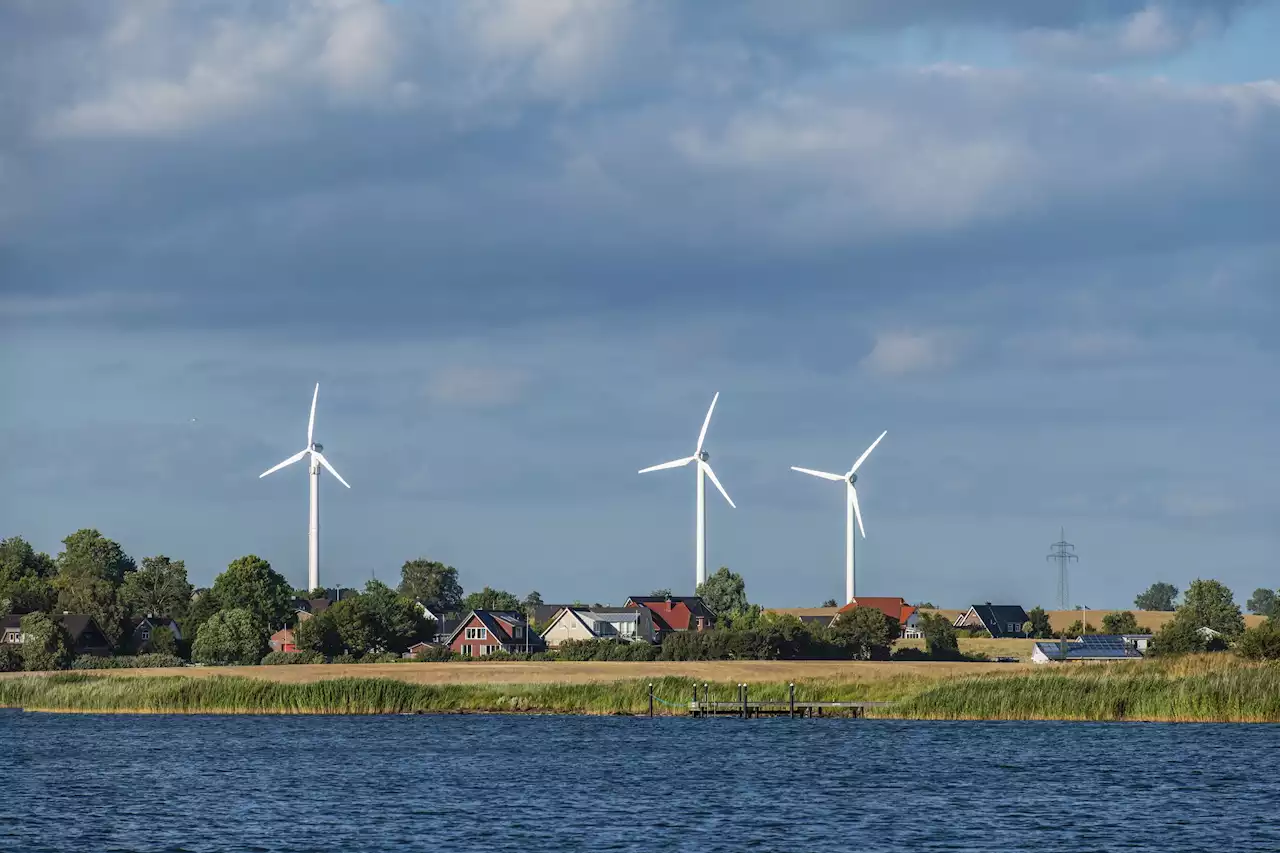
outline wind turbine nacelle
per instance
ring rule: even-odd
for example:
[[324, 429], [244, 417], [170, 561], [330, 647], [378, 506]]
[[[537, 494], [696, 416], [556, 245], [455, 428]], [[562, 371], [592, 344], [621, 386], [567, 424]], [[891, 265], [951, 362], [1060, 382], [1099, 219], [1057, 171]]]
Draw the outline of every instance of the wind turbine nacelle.
[[697, 454], [697, 458], [704, 462], [708, 461], [710, 457], [709, 453], [704, 449]]
[[856, 474], [852, 473], [848, 475], [848, 482], [852, 485], [856, 485], [857, 480], [858, 478]]
[[323, 452], [323, 445], [319, 443], [313, 443], [313, 449], [317, 452]]

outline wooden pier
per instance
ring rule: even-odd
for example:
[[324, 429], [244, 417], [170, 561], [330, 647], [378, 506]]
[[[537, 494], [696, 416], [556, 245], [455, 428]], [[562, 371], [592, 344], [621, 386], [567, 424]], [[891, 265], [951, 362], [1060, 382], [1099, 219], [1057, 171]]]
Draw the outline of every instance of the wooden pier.
[[[789, 684], [789, 696], [785, 699], [751, 700], [748, 684], [738, 684], [738, 699], [731, 701], [710, 701], [710, 684], [695, 686], [693, 700], [680, 705], [660, 699], [656, 700], [670, 707], [687, 707], [688, 715], [694, 717], [738, 717], [744, 719], [763, 717], [821, 717], [826, 716], [863, 717], [867, 708], [889, 707], [891, 702], [860, 701], [840, 702], [799, 700], [795, 699], [795, 684]], [[655, 698], [652, 683], [649, 687], [649, 716], [653, 717]]]

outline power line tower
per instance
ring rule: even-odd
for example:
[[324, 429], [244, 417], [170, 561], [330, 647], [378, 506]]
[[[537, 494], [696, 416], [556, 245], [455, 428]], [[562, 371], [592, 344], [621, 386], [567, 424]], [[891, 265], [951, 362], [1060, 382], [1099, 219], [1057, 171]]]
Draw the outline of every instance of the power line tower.
[[1058, 564], [1058, 601], [1060, 610], [1070, 609], [1069, 596], [1068, 567], [1070, 563], [1079, 559], [1074, 552], [1075, 546], [1065, 540], [1065, 529], [1060, 529], [1061, 540], [1051, 545], [1051, 553], [1046, 556], [1046, 561]]

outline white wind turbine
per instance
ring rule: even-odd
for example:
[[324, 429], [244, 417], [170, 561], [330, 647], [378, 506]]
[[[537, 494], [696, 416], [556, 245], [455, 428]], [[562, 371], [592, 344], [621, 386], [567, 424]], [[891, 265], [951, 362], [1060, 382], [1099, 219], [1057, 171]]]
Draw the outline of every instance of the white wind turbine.
[[701, 429], [695, 453], [690, 456], [642, 469], [641, 474], [659, 470], [680, 467], [697, 462], [696, 513], [696, 582], [698, 586], [706, 581], [706, 528], [705, 477], [709, 477], [731, 507], [737, 508], [719, 481], [708, 462], [710, 456], [703, 448], [711, 417], [718, 398], [718, 392], [716, 392]]
[[857, 471], [874, 449], [887, 434], [886, 429], [855, 462], [850, 470], [843, 475], [792, 466], [792, 470], [832, 481], [844, 481], [846, 485], [846, 581], [847, 604], [855, 598], [855, 547], [854, 524], [855, 516], [859, 530], [865, 539], [865, 533], [856, 491]]
[[320, 466], [324, 467], [345, 487], [350, 488], [349, 484], [343, 479], [322, 454], [323, 446], [314, 441], [314, 431], [316, 407], [319, 386], [317, 382], [313, 395], [307, 432], [307, 446], [299, 452], [262, 473], [259, 478], [265, 477], [302, 459], [309, 456], [310, 499], [308, 541], [308, 590], [319, 588], [319, 569], [318, 565], [319, 543], [319, 482]]

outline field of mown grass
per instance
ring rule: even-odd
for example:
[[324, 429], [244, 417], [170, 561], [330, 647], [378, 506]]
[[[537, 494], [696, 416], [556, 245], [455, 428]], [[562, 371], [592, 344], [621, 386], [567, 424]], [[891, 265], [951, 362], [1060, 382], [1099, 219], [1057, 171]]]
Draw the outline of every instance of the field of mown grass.
[[[295, 672], [265, 674], [263, 670], [299, 670], [298, 666], [253, 668], [253, 677], [235, 673], [238, 668], [177, 670], [165, 675], [104, 671], [17, 676], [0, 680], [0, 706], [39, 711], [98, 713], [338, 714], [488, 712], [595, 714], [641, 714], [648, 709], [648, 683], [654, 682], [659, 714], [682, 714], [696, 683], [710, 682], [712, 699], [733, 701], [739, 680], [749, 682], [751, 698], [784, 699], [793, 680], [800, 700], [835, 701], [888, 701], [896, 704], [872, 711], [872, 716], [920, 719], [1016, 719], [1280, 722], [1280, 665], [1247, 663], [1227, 653], [1175, 659], [1041, 667], [991, 664], [771, 662], [665, 664], [623, 663], [448, 665], [390, 665], [400, 678], [385, 677], [376, 666], [326, 667], [328, 679]], [[498, 679], [446, 680], [421, 677], [436, 670], [441, 676], [459, 671]], [[512, 672], [518, 666], [522, 680], [511, 680]]]

